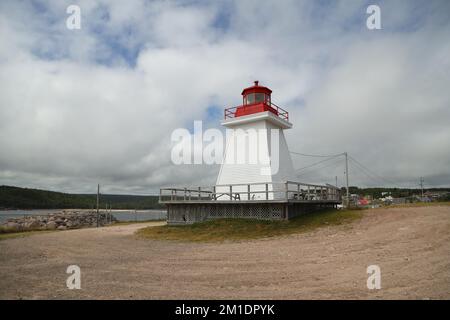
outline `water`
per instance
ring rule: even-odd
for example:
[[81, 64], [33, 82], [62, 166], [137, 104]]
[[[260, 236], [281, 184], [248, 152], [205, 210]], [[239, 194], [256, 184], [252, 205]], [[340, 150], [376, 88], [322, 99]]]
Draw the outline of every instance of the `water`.
[[48, 214], [60, 212], [62, 210], [52, 209], [43, 210], [39, 209], [35, 209], [37, 210], [4, 210], [0, 211], [0, 222], [2, 222], [8, 219], [15, 218], [21, 218], [25, 216], [38, 215], [46, 215]]
[[[162, 210], [152, 209], [150, 210], [137, 210], [136, 212], [133, 210], [112, 210], [113, 216], [119, 221], [139, 221], [156, 220], [167, 219], [167, 210]], [[0, 211], [0, 223], [8, 219], [15, 218], [21, 218], [25, 216], [40, 215], [45, 215], [53, 213], [57, 213], [63, 211], [60, 209], [37, 209], [33, 210], [8, 210]]]

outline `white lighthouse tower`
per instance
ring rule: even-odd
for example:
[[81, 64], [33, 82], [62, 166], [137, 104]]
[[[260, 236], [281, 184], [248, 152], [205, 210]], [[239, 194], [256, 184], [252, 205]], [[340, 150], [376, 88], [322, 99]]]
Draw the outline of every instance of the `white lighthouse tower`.
[[215, 186], [160, 188], [159, 202], [167, 205], [168, 225], [183, 225], [212, 219], [235, 218], [269, 220], [290, 219], [299, 215], [327, 208], [334, 208], [342, 202], [339, 188], [331, 185], [319, 185], [297, 182], [292, 162], [283, 131], [291, 128], [288, 112], [271, 102], [271, 89], [259, 85], [257, 80], [254, 85], [242, 91], [243, 100], [242, 105], [225, 109], [223, 124], [227, 128], [226, 149]]
[[[227, 135], [225, 153], [216, 184], [216, 189], [218, 200], [230, 200], [229, 186], [233, 185], [233, 191], [239, 195], [239, 200], [252, 200], [265, 199], [274, 200], [284, 197], [284, 183], [290, 180], [295, 182], [295, 173], [283, 130], [291, 128], [288, 112], [282, 109], [271, 102], [271, 90], [255, 81], [253, 86], [247, 88], [242, 91], [243, 102], [241, 106], [225, 109], [225, 119], [221, 124], [227, 128]], [[251, 184], [252, 190], [248, 190]], [[251, 195], [251, 199], [246, 198]]]

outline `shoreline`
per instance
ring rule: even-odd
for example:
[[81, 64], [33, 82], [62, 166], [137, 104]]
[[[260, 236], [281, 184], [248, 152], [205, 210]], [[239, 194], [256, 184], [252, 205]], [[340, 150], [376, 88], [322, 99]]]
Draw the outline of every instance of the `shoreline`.
[[[96, 210], [96, 208], [92, 209], [86, 208], [34, 208], [30, 209], [10, 208], [0, 208], [0, 213], [10, 211], [35, 211], [39, 210], [46, 211], [46, 210], [53, 211], [62, 211], [66, 210], [73, 211], [71, 210], [82, 211], [91, 211]], [[111, 209], [111, 210], [116, 212], [123, 211], [166, 211], [166, 209], [162, 208], [152, 208], [148, 209]], [[106, 209], [104, 208], [99, 208], [99, 211], [105, 211]], [[108, 208], [107, 211], [111, 211]]]
[[[82, 214], [96, 214], [96, 209], [92, 210], [93, 209], [36, 209], [28, 210], [18, 209], [16, 210], [6, 210], [0, 211], [0, 225], [9, 220], [14, 219], [23, 219], [27, 217], [33, 217], [55, 215], [71, 214], [75, 212]], [[150, 221], [164, 219], [167, 217], [167, 210], [159, 209], [131, 210], [123, 209], [113, 209], [111, 210], [99, 209], [99, 214], [111, 214], [119, 221], [123, 222], [130, 221]]]

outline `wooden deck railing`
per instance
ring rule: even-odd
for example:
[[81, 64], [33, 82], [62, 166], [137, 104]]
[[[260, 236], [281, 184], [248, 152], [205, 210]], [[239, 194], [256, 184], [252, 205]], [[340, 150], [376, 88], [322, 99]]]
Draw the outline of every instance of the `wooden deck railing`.
[[[289, 114], [287, 111], [273, 103], [268, 104], [264, 103], [260, 103], [261, 105], [265, 105], [265, 109], [260, 112], [266, 111], [270, 111], [277, 116], [284, 120], [289, 121]], [[249, 110], [256, 105], [258, 105], [258, 102], [257, 104], [245, 105], [234, 107], [226, 108], [224, 111], [224, 120], [229, 119], [236, 118], [236, 111], [239, 109], [245, 113], [245, 111], [248, 107]]]
[[219, 185], [211, 187], [183, 188], [164, 188], [160, 189], [159, 202], [166, 203], [175, 201], [179, 202], [220, 201], [274, 201], [326, 201], [341, 202], [341, 197], [340, 190], [334, 186], [330, 185], [316, 185], [290, 181], [282, 183], [263, 183], [241, 184]]

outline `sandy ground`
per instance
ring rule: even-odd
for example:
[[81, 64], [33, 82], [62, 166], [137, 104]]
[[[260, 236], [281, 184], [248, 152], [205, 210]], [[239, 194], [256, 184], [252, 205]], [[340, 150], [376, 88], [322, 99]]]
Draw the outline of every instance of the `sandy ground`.
[[[332, 299], [450, 299], [450, 206], [411, 208], [379, 209], [366, 211], [362, 219], [349, 225], [324, 228], [309, 233], [259, 240], [214, 244], [171, 242], [136, 239], [134, 231], [151, 223], [93, 229], [75, 230], [40, 234], [27, 237], [0, 241], [0, 299], [106, 299], [110, 298], [133, 299], [198, 299], [232, 299]], [[73, 264], [81, 267], [81, 290], [69, 290], [66, 286], [66, 267]], [[381, 290], [368, 290], [366, 286], [367, 277], [366, 268], [373, 263], [381, 267]]]

